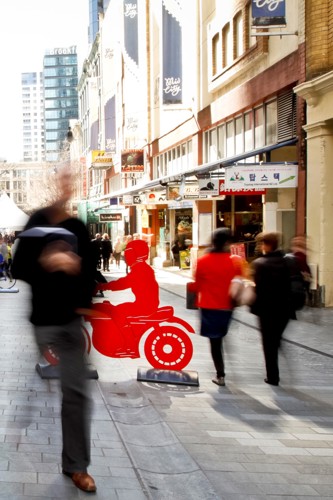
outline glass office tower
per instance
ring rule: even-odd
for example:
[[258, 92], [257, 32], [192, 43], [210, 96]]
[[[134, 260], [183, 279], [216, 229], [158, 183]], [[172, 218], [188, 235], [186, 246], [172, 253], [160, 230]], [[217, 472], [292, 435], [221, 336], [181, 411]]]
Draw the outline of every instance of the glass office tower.
[[21, 157], [24, 162], [39, 162], [44, 160], [44, 110], [43, 73], [39, 72], [21, 73], [22, 120], [22, 148]]
[[68, 48], [57, 48], [47, 51], [44, 56], [43, 75], [44, 73], [44, 115], [45, 137], [45, 157], [46, 161], [59, 161], [61, 154], [64, 149], [64, 140], [66, 139], [70, 120], [78, 118], [78, 96], [77, 92], [78, 76], [78, 66], [76, 45]]

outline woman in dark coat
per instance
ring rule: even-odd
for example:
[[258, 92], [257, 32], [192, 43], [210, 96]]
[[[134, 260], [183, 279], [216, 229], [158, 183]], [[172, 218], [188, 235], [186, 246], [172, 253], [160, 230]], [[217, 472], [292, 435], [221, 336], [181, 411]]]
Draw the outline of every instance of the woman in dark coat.
[[101, 252], [103, 263], [103, 271], [109, 271], [109, 264], [110, 258], [112, 254], [113, 249], [112, 248], [112, 244], [110, 240], [108, 233], [104, 233], [101, 242]]
[[287, 261], [284, 254], [279, 248], [279, 233], [270, 232], [258, 234], [257, 241], [263, 255], [253, 262], [254, 280], [256, 287], [256, 299], [251, 309], [259, 318], [261, 334], [266, 367], [266, 375], [265, 382], [269, 384], [277, 386], [280, 380], [278, 362], [278, 352], [282, 336], [292, 313], [291, 306], [291, 296], [290, 273]]

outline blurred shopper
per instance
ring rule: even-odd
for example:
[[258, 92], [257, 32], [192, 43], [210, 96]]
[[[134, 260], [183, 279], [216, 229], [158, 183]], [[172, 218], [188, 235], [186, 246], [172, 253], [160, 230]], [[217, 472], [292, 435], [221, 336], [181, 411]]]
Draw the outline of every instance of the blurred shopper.
[[226, 228], [219, 228], [212, 235], [212, 248], [205, 254], [198, 258], [195, 274], [195, 281], [189, 284], [189, 289], [197, 294], [197, 304], [200, 310], [201, 320], [201, 335], [209, 338], [212, 358], [216, 371], [216, 377], [212, 378], [212, 382], [220, 386], [225, 386], [225, 369], [223, 355], [223, 337], [227, 334], [232, 314], [233, 307], [229, 293], [231, 281], [234, 277], [242, 273], [241, 267], [239, 259], [233, 259], [230, 254], [231, 231]]
[[113, 249], [112, 248], [112, 243], [108, 234], [104, 232], [101, 242], [101, 251], [103, 266], [103, 271], [110, 271], [110, 258], [112, 254]]
[[299, 269], [303, 277], [307, 292], [309, 292], [309, 290], [312, 278], [310, 267], [309, 268], [307, 257], [307, 241], [305, 236], [294, 236], [291, 241], [291, 250], [297, 261]]
[[120, 264], [121, 254], [123, 250], [123, 244], [119, 235], [116, 239], [116, 241], [113, 250], [113, 256], [115, 260], [116, 267], [120, 268]]
[[90, 401], [87, 384], [86, 367], [84, 356], [85, 345], [81, 327], [80, 309], [90, 307], [94, 284], [94, 262], [91, 255], [91, 246], [88, 233], [83, 223], [70, 215], [67, 211], [67, 204], [72, 194], [72, 175], [65, 167], [56, 173], [57, 200], [50, 206], [36, 211], [30, 218], [25, 229], [40, 227], [65, 229], [72, 234], [75, 244], [62, 240], [56, 234], [52, 240], [45, 238], [21, 238], [13, 260], [13, 273], [16, 278], [22, 279], [30, 284], [32, 292], [32, 304], [31, 321], [34, 325], [36, 340], [42, 354], [48, 346], [52, 347], [59, 357], [60, 378], [62, 393], [62, 409], [61, 413], [63, 446], [62, 453], [62, 472], [71, 478], [76, 487], [87, 492], [96, 492], [95, 480], [86, 472], [90, 461]]
[[[124, 255], [125, 255], [125, 251], [127, 246], [129, 242], [133, 241], [133, 239], [132, 235], [127, 235], [126, 237], [125, 235], [125, 240], [123, 248]], [[126, 268], [126, 274], [128, 274], [129, 270], [129, 266], [125, 258]]]
[[265, 382], [278, 387], [280, 380], [278, 362], [278, 352], [283, 333], [293, 312], [291, 308], [291, 295], [290, 272], [288, 264], [284, 254], [279, 247], [280, 234], [273, 232], [261, 233], [256, 237], [257, 244], [261, 251], [262, 256], [253, 261], [253, 277], [256, 287], [256, 299], [250, 310], [258, 316], [259, 320], [266, 368], [266, 375]]
[[95, 237], [91, 242], [93, 249], [93, 254], [95, 261], [97, 269], [101, 269], [102, 257], [102, 246], [101, 241], [102, 243], [102, 237], [100, 233], [96, 233]]

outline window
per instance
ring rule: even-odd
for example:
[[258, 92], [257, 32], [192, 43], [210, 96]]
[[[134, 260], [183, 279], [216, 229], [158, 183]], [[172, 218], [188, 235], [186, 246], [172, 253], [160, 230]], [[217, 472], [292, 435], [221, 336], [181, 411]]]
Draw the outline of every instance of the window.
[[264, 118], [263, 107], [262, 107], [255, 109], [254, 113], [255, 115], [255, 148], [258, 148], [264, 146], [265, 135], [264, 132]]
[[253, 149], [253, 113], [252, 111], [244, 114], [244, 143], [245, 151], [249, 151]]
[[233, 156], [235, 154], [234, 139], [234, 121], [231, 121], [227, 123], [226, 128], [226, 143], [227, 149], [226, 154], [227, 152], [227, 157]]
[[243, 21], [242, 12], [240, 12], [235, 16], [234, 21], [234, 38], [235, 44], [234, 42], [235, 55], [234, 53], [235, 58], [237, 58], [242, 55], [244, 51], [243, 34]]
[[221, 55], [220, 54], [220, 37], [219, 33], [216, 33], [212, 40], [212, 72], [213, 76], [217, 74], [220, 68]]
[[249, 3], [246, 10], [247, 30], [248, 30], [247, 47], [248, 48], [256, 44], [256, 38], [255, 36], [251, 36], [252, 30], [252, 10], [251, 3]]
[[267, 104], [265, 108], [266, 115], [265, 119], [266, 129], [266, 144], [272, 144], [277, 142], [277, 101], [273, 101], [273, 102]]
[[208, 132], [208, 161], [213, 161], [217, 159], [217, 129], [215, 128]]
[[244, 147], [243, 126], [243, 116], [242, 116], [235, 118], [235, 154], [239, 154], [244, 152]]
[[221, 159], [225, 157], [225, 146], [226, 136], [225, 129], [225, 125], [223, 124], [224, 125], [220, 125], [217, 130], [218, 132], [218, 158]]
[[223, 68], [227, 67], [228, 66], [232, 63], [232, 52], [233, 46], [232, 42], [231, 37], [230, 23], [227, 23], [224, 27], [222, 31], [222, 46], [223, 56], [222, 54], [223, 60]]

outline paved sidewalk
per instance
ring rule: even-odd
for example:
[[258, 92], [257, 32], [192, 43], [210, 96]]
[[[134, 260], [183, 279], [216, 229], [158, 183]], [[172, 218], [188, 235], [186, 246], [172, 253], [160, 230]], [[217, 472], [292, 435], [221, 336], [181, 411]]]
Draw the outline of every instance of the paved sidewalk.
[[[210, 382], [214, 372], [206, 338], [193, 334], [194, 356], [186, 369], [198, 371], [200, 387], [168, 385], [135, 381], [138, 367], [149, 367], [145, 359], [113, 359], [104, 357], [93, 349], [90, 357], [99, 374], [99, 381], [91, 381], [94, 406], [92, 429], [92, 462], [90, 471], [95, 477], [98, 489], [95, 499], [140, 500], [144, 498], [186, 500], [224, 499], [228, 500], [333, 498], [333, 353], [332, 310], [303, 310], [299, 320], [290, 322], [281, 354], [281, 387], [272, 387], [264, 384], [264, 366], [259, 334], [255, 318], [244, 307], [236, 311], [225, 345], [227, 386], [219, 388]], [[61, 445], [59, 390], [57, 381], [42, 381], [34, 370], [38, 357], [27, 316], [29, 291], [25, 283], [19, 283], [19, 294], [0, 294], [1, 328], [0, 443], [0, 498], [22, 499], [79, 498], [88, 496], [73, 487], [70, 480], [61, 475], [60, 459]], [[160, 286], [161, 305], [173, 305], [176, 314], [197, 329], [199, 323], [196, 311], [185, 310], [185, 284], [191, 277], [173, 271], [155, 270]], [[129, 300], [129, 292], [108, 292], [113, 302]], [[110, 277], [124, 276], [124, 270], [111, 270]]]

